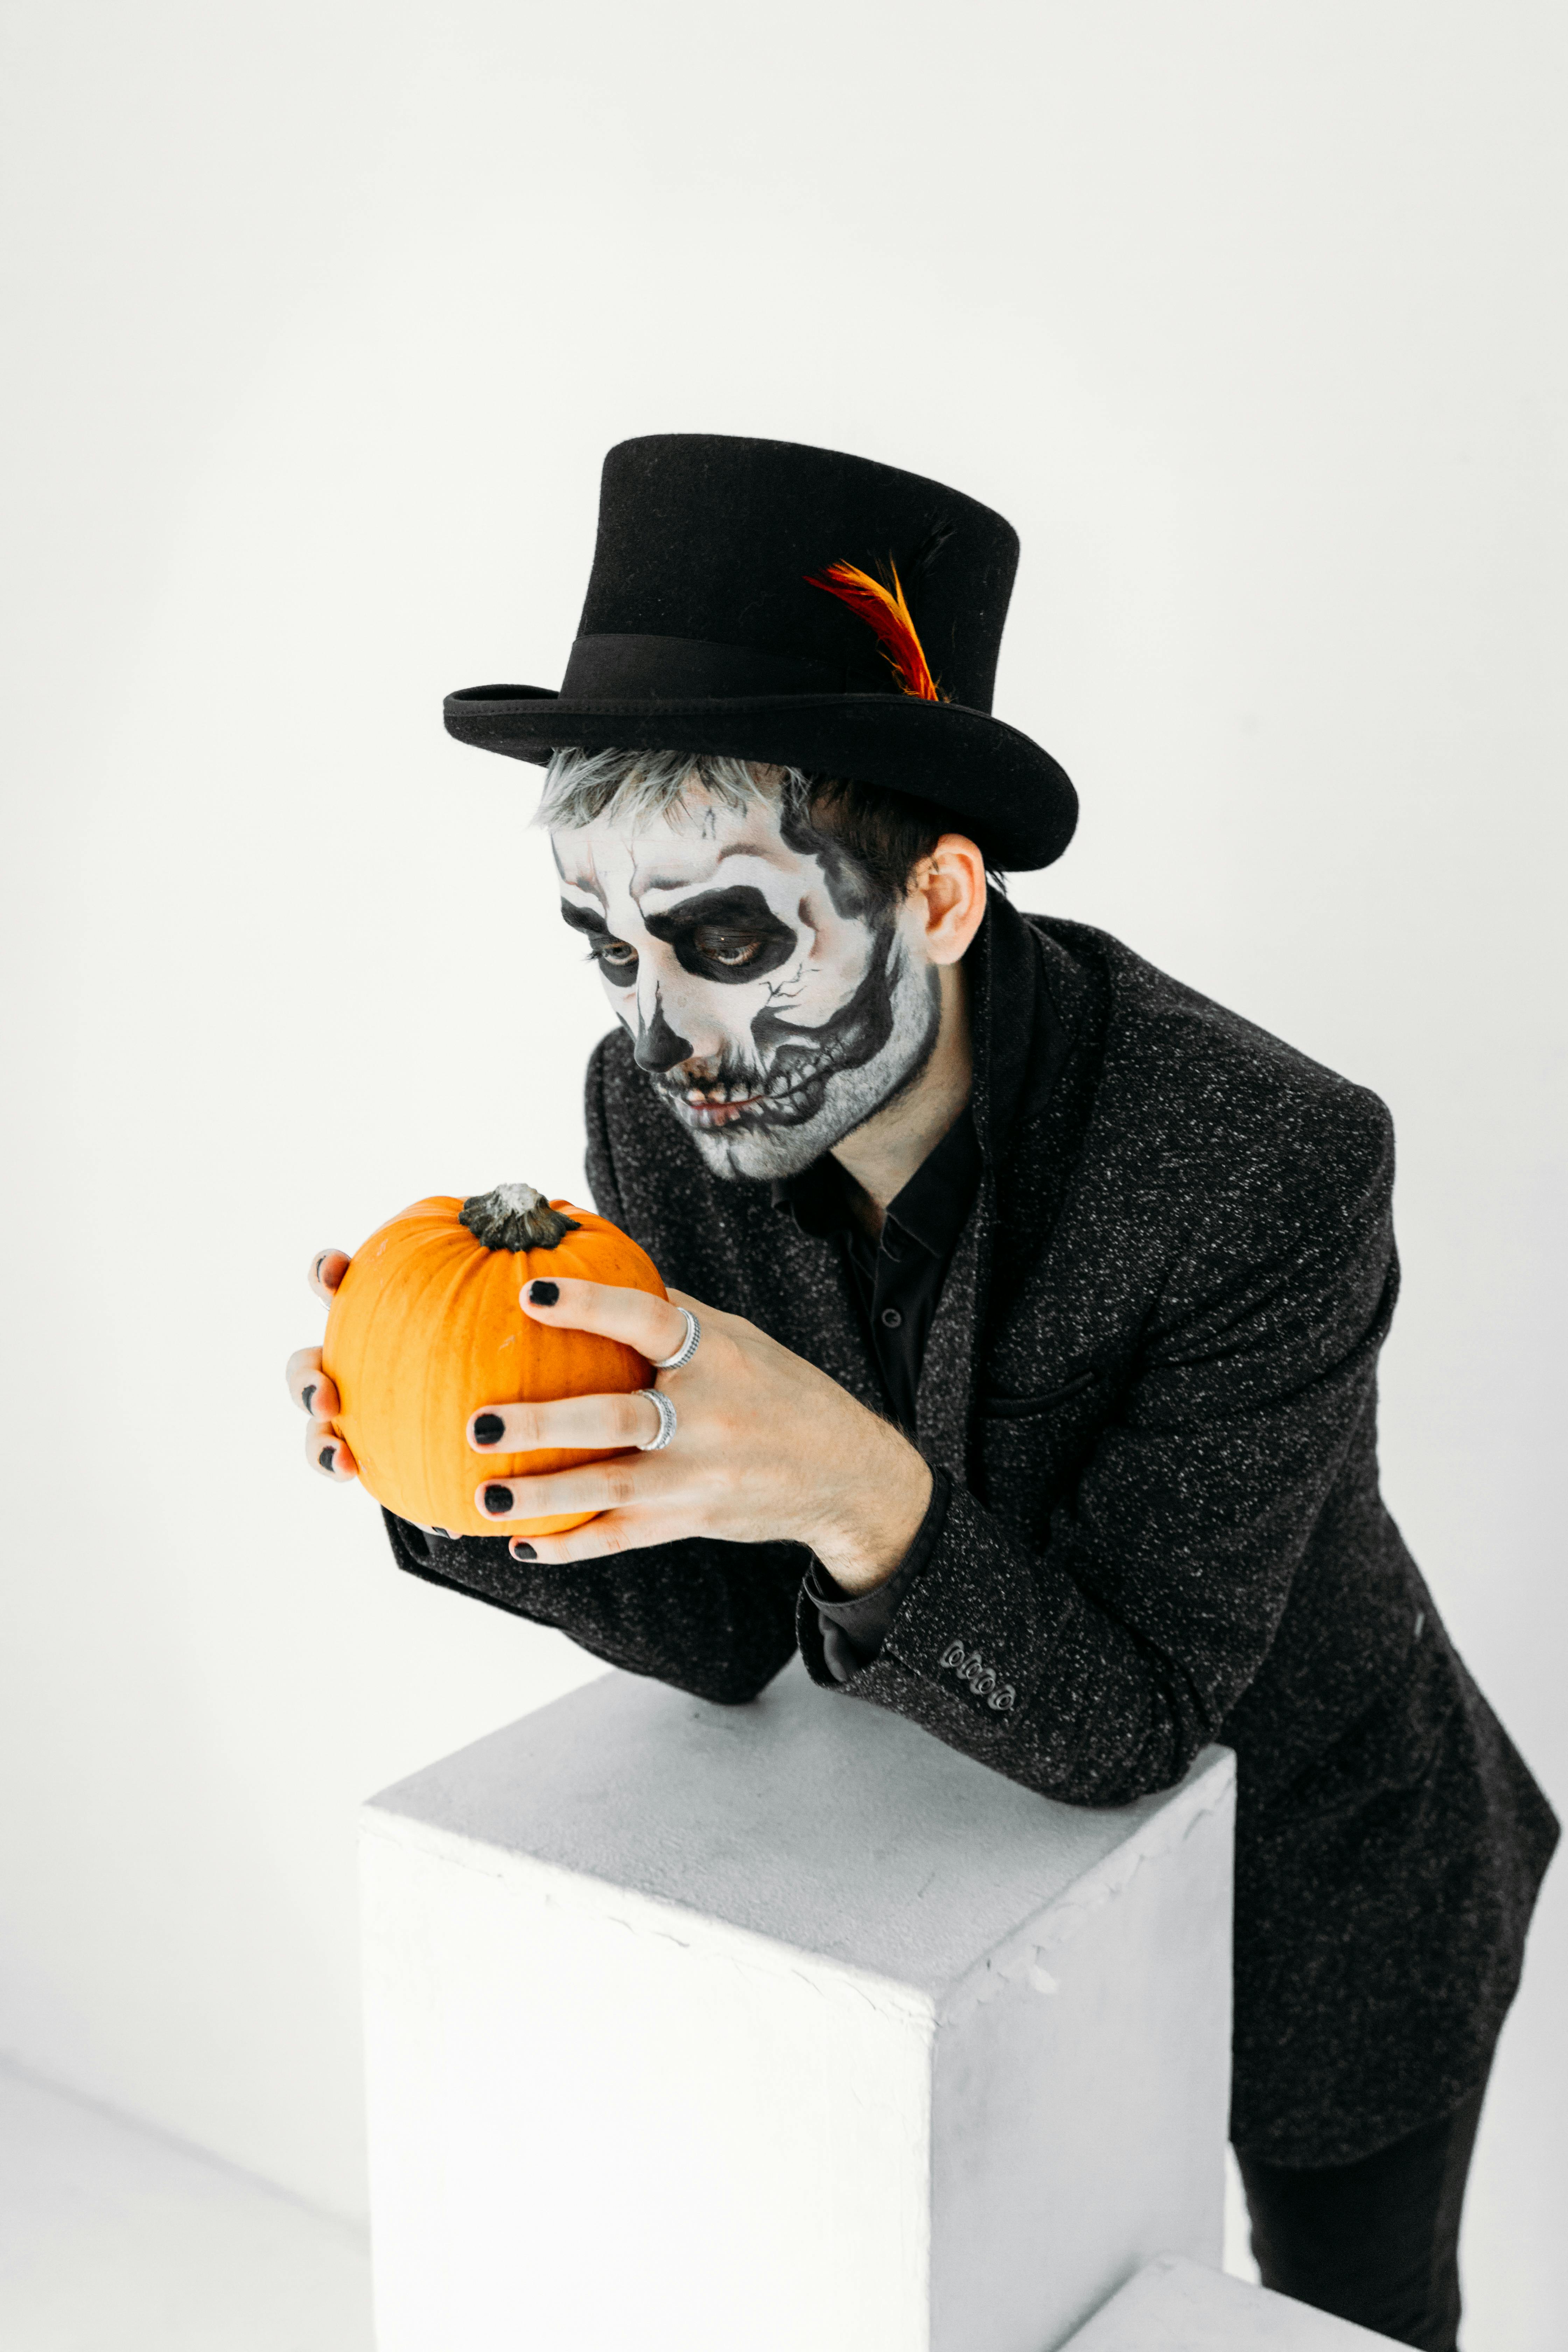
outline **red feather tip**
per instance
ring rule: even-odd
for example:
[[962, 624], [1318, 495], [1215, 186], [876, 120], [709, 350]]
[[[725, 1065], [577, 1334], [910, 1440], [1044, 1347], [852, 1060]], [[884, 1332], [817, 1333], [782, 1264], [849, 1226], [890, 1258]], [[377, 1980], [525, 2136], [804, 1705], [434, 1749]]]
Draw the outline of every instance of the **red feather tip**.
[[895, 566], [889, 563], [893, 584], [891, 590], [861, 568], [842, 560], [830, 565], [823, 577], [808, 577], [807, 583], [837, 597], [870, 625], [879, 640], [905, 694], [931, 702], [942, 699], [913, 623]]

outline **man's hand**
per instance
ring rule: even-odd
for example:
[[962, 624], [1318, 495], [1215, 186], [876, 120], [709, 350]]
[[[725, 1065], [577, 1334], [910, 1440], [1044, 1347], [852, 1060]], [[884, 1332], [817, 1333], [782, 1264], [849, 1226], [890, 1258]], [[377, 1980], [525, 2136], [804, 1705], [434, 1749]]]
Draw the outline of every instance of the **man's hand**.
[[[346, 1444], [331, 1425], [341, 1403], [333, 1383], [321, 1370], [322, 1351], [319, 1346], [296, 1350], [288, 1360], [286, 1375], [290, 1394], [310, 1418], [306, 1439], [307, 1457], [314, 1467], [335, 1481], [344, 1484], [357, 1477], [357, 1465]], [[336, 1249], [318, 1252], [310, 1262], [309, 1279], [312, 1291], [329, 1306], [349, 1264], [349, 1255]]]
[[[507, 1521], [584, 1510], [604, 1514], [574, 1530], [512, 1541], [517, 1555], [555, 1565], [700, 1535], [738, 1542], [791, 1539], [809, 1547], [844, 1591], [870, 1591], [897, 1569], [924, 1517], [932, 1486], [929, 1466], [904, 1437], [819, 1370], [747, 1322], [673, 1292], [675, 1306], [639, 1290], [564, 1278], [525, 1285], [520, 1303], [532, 1319], [606, 1335], [657, 1360], [679, 1349], [687, 1328], [675, 1305], [689, 1307], [701, 1320], [701, 1343], [687, 1366], [656, 1376], [679, 1417], [670, 1445], [542, 1475], [497, 1480], [477, 1488], [478, 1507], [504, 1533]], [[477, 1454], [638, 1445], [658, 1433], [658, 1414], [647, 1398], [634, 1393], [584, 1396], [550, 1403], [480, 1405], [469, 1418], [467, 1435]]]

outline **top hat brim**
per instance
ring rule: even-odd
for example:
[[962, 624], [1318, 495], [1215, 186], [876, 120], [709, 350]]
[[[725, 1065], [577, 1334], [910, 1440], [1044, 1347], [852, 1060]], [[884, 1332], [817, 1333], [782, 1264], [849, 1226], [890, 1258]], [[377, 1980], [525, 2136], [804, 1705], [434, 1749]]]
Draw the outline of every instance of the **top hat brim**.
[[444, 702], [446, 728], [458, 741], [542, 765], [557, 748], [670, 751], [735, 757], [861, 782], [926, 801], [962, 824], [993, 866], [1005, 870], [1029, 871], [1055, 862], [1070, 842], [1079, 812], [1075, 789], [1060, 764], [1029, 738], [984, 711], [886, 692], [829, 692], [673, 698], [577, 699], [526, 686], [488, 685], [450, 693]]

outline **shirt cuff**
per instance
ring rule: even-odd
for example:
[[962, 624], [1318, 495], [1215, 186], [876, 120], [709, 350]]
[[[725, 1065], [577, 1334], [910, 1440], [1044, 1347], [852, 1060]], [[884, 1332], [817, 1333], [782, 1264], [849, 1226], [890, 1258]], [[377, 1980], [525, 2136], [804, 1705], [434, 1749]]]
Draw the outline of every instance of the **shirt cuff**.
[[941, 1538], [951, 1493], [951, 1481], [944, 1470], [935, 1469], [927, 1511], [903, 1561], [889, 1578], [868, 1592], [857, 1596], [845, 1595], [818, 1559], [812, 1559], [804, 1580], [805, 1592], [816, 1610], [823, 1640], [825, 1660], [833, 1677], [841, 1684], [877, 1657], [897, 1613], [926, 1566]]

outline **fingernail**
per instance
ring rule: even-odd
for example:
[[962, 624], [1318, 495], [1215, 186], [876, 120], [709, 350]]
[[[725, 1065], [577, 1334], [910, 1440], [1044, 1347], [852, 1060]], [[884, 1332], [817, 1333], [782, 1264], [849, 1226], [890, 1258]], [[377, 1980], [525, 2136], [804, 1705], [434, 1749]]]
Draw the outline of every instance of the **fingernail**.
[[317, 1390], [317, 1385], [312, 1383], [303, 1390], [301, 1402], [307, 1412], [310, 1411]]
[[486, 1510], [495, 1516], [504, 1516], [510, 1511], [512, 1499], [510, 1487], [500, 1485], [489, 1485], [484, 1491], [483, 1500]]
[[472, 1427], [473, 1441], [479, 1445], [494, 1445], [504, 1434], [504, 1422], [500, 1415], [491, 1412], [484, 1412], [475, 1417]]
[[319, 1466], [324, 1471], [331, 1472], [334, 1462], [336, 1449], [331, 1445], [326, 1445], [321, 1451], [318, 1456]]
[[509, 1547], [512, 1558], [521, 1560], [534, 1560], [538, 1556], [535, 1547], [531, 1543], [521, 1538], [513, 1538]]
[[541, 1278], [531, 1281], [529, 1287], [530, 1304], [546, 1307], [554, 1306], [559, 1300], [559, 1285], [552, 1280]]

